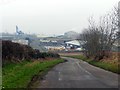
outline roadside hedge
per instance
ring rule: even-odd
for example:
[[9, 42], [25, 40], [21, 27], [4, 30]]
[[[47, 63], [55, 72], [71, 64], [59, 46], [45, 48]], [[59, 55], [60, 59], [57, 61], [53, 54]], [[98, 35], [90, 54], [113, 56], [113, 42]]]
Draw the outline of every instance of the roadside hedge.
[[17, 61], [25, 60], [36, 59], [45, 58], [48, 57], [57, 58], [60, 56], [58, 54], [50, 52], [40, 52], [39, 50], [35, 49], [34, 49], [31, 47], [27, 45], [23, 45], [16, 43], [14, 43], [10, 41], [2, 41], [2, 58], [3, 64], [7, 61], [14, 61], [12, 62]]

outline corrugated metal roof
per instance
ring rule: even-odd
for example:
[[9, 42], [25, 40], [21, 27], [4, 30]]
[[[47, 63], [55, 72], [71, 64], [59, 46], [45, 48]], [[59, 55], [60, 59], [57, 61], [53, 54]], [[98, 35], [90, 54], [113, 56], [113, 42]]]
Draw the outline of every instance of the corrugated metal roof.
[[74, 41], [65, 42], [66, 44], [70, 44], [80, 46], [80, 44], [78, 40], [72, 40]]

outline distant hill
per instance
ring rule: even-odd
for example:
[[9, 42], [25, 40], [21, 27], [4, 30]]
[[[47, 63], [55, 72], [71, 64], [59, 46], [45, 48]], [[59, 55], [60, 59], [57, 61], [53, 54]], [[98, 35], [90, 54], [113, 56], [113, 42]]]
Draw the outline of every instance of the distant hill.
[[73, 31], [69, 31], [69, 32], [64, 33], [64, 37], [65, 36], [69, 38], [76, 39], [78, 37], [79, 33]]
[[65, 32], [64, 35], [57, 36], [60, 38], [64, 38], [67, 39], [65, 38], [70, 39], [77, 39], [77, 38], [79, 35], [79, 33], [72, 31], [67, 31], [69, 32]]

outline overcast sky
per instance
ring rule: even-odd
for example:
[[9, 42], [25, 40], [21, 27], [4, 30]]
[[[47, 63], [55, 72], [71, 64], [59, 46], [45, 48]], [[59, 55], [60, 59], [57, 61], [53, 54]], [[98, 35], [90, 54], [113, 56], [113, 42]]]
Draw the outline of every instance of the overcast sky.
[[48, 35], [49, 34], [51, 35], [56, 34], [62, 34], [67, 31], [72, 31], [81, 32], [82, 29], [87, 27], [88, 23], [87, 19], [91, 16], [94, 16], [97, 21], [99, 17], [105, 14], [111, 10], [119, 1], [120, 0], [0, 0], [0, 27], [2, 32], [6, 32], [13, 33], [15, 32], [15, 26], [18, 25], [19, 29], [26, 33], [46, 34]]

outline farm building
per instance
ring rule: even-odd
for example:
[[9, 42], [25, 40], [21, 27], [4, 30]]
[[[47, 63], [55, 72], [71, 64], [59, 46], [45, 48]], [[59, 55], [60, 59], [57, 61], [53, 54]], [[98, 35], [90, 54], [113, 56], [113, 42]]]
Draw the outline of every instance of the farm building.
[[81, 51], [82, 50], [80, 42], [78, 40], [75, 40], [71, 41], [65, 42], [65, 45], [66, 51], [72, 51], [70, 50], [77, 51]]

